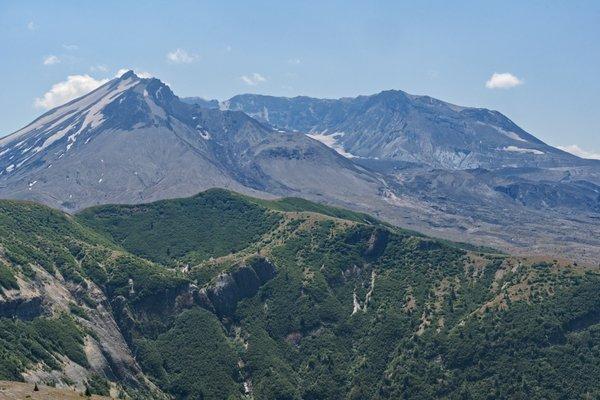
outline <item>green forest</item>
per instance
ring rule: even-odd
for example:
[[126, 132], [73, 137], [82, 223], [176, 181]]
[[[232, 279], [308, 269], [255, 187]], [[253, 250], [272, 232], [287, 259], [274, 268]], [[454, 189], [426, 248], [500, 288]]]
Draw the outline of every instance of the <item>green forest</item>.
[[[140, 386], [109, 374], [94, 374], [85, 385], [94, 393], [107, 394], [109, 385], [117, 386], [125, 398], [155, 398], [150, 386], [175, 399], [587, 399], [600, 398], [600, 275], [598, 269], [552, 259], [510, 256], [488, 249], [441, 241], [389, 226], [369, 216], [297, 199], [259, 200], [222, 190], [210, 190], [193, 197], [132, 206], [98, 206], [72, 216], [32, 203], [0, 200], [0, 380], [22, 380], [22, 374], [37, 365], [48, 371], [61, 369], [65, 358], [87, 369], [85, 338], [99, 340], [93, 328], [93, 313], [102, 308], [111, 314], [145, 378], [153, 385]], [[19, 308], [23, 315], [11, 315], [8, 301], [27, 285], [36, 287], [53, 278], [74, 294], [65, 312], [44, 302]], [[102, 302], [93, 294], [97, 288], [107, 300]]]

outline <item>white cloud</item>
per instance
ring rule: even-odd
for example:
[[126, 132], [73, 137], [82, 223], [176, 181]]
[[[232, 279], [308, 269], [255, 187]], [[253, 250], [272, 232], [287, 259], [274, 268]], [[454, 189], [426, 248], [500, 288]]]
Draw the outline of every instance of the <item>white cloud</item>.
[[143, 71], [137, 71], [135, 72], [138, 77], [145, 79], [149, 79], [154, 77], [154, 75], [149, 72]]
[[95, 72], [106, 72], [108, 71], [108, 67], [106, 65], [100, 64], [98, 65], [92, 66], [90, 67], [90, 71]]
[[50, 90], [41, 97], [35, 99], [34, 105], [38, 108], [50, 109], [63, 104], [67, 102], [83, 95], [95, 89], [108, 81], [108, 79], [102, 79], [98, 80], [88, 75], [69, 75], [66, 81], [59, 82], [53, 85]]
[[77, 45], [73, 44], [63, 44], [62, 46], [65, 50], [72, 51], [78, 50], [79, 47]]
[[27, 29], [31, 31], [33, 31], [37, 29], [37, 27], [33, 21], [29, 21], [27, 25]]
[[514, 75], [510, 73], [494, 73], [486, 83], [485, 86], [489, 89], [506, 89], [514, 87], [520, 85], [524, 83], [524, 81], [518, 78]]
[[578, 145], [574, 144], [573, 145], [561, 146], [555, 146], [559, 149], [567, 152], [582, 158], [591, 159], [600, 159], [600, 153], [587, 151], [581, 148]]
[[118, 70], [115, 75], [115, 78], [119, 78], [120, 77], [124, 74], [130, 70], [132, 69], [130, 68], [122, 68]]
[[291, 58], [293, 59], [288, 59], [288, 63], [292, 65], [297, 65], [301, 64], [301, 60], [298, 58]]
[[48, 55], [50, 56], [46, 56], [43, 61], [43, 65], [54, 65], [60, 63], [60, 60], [57, 56], [53, 55]]
[[176, 64], [191, 63], [197, 60], [198, 56], [194, 54], [189, 53], [183, 49], [179, 48], [175, 50], [167, 53], [166, 57], [169, 62]]
[[251, 86], [255, 86], [261, 83], [266, 82], [266, 78], [260, 74], [255, 72], [256, 73], [254, 73], [250, 75], [244, 75], [240, 77], [241, 80], [247, 84]]
[[125, 73], [130, 70], [133, 70], [135, 74], [139, 77], [143, 79], [147, 79], [155, 77], [154, 76], [154, 75], [148, 72], [144, 71], [135, 71], [134, 69], [130, 68], [120, 68], [115, 75], [116, 78], [120, 77]]

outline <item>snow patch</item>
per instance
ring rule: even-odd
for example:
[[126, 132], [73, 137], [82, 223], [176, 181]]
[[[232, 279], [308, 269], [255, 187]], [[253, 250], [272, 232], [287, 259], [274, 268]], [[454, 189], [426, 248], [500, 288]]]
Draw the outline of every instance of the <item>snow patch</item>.
[[478, 124], [490, 127], [502, 134], [514, 140], [525, 142], [529, 142], [528, 141], [522, 138], [516, 133], [512, 131], [509, 131], [494, 125], [489, 124], [479, 121], [477, 121], [477, 125]]
[[73, 127], [70, 125], [65, 128], [55, 133], [46, 139], [42, 145], [35, 148], [33, 152], [37, 153], [43, 150], [58, 140], [59, 140], [65, 136], [65, 134], [69, 132], [69, 130]]
[[32, 156], [26, 158], [21, 160], [16, 166], [16, 168], [20, 168], [23, 164], [32, 158]]
[[30, 144], [27, 149], [23, 150], [20, 158], [31, 151], [37, 154], [70, 133], [67, 148], [69, 150], [80, 133], [89, 128], [96, 128], [104, 121], [103, 108], [120, 96], [123, 92], [139, 83], [138, 78], [131, 78], [120, 82], [106, 84], [84, 96], [50, 111], [27, 126], [12, 134], [0, 140], [0, 146], [9, 145], [18, 141], [14, 146], [23, 146], [26, 142]]
[[522, 148], [515, 146], [508, 146], [503, 148], [500, 150], [506, 151], [520, 153], [527, 153], [532, 154], [539, 155], [546, 154], [540, 150], [527, 148]]
[[330, 135], [326, 135], [324, 131], [323, 133], [311, 133], [307, 134], [307, 136], [318, 141], [322, 143], [328, 147], [331, 148], [341, 155], [347, 158], [358, 158], [358, 156], [352, 154], [346, 151], [343, 146], [337, 143], [338, 138], [344, 136], [344, 132], [337, 132]]
[[69, 136], [69, 141], [73, 142], [66, 146], [68, 151], [72, 145], [76, 141], [76, 137], [85, 129], [88, 128], [92, 129], [97, 127], [104, 122], [104, 117], [102, 110], [115, 99], [128, 89], [136, 85], [139, 81], [135, 79], [129, 79], [119, 83], [119, 84], [115, 90], [109, 92], [90, 107], [87, 112], [83, 122], [77, 131], [73, 134]]

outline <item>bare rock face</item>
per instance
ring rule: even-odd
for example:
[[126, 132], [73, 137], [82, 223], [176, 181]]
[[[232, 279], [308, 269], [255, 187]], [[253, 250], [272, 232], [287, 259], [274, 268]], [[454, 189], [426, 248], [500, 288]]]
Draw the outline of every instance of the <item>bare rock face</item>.
[[207, 294], [216, 313], [221, 317], [232, 314], [241, 296], [241, 292], [231, 273], [221, 273], [216, 279], [213, 285], [207, 290]]
[[373, 229], [373, 231], [368, 241], [368, 248], [363, 252], [364, 256], [368, 259], [376, 259], [382, 255], [387, 245], [389, 236], [389, 231], [385, 229], [379, 228]]
[[193, 284], [186, 283], [171, 291], [163, 292], [155, 298], [151, 298], [141, 303], [130, 304], [124, 296], [116, 296], [111, 303], [112, 311], [118, 325], [127, 343], [132, 344], [132, 339], [138, 324], [152, 320], [161, 319], [165, 321], [184, 310], [198, 306], [216, 314], [220, 318], [230, 317], [234, 314], [238, 301], [255, 295], [263, 285], [276, 276], [276, 268], [267, 258], [255, 256], [245, 263], [233, 267], [230, 271], [221, 273], [210, 283], [204, 287], [200, 288]]
[[268, 281], [274, 278], [276, 274], [276, 270], [274, 265], [267, 259], [262, 257], [255, 257], [250, 264], [250, 265], [258, 277], [261, 285], [265, 284]]
[[[73, 387], [83, 392], [87, 382], [93, 374], [125, 384], [129, 387], [153, 393], [159, 398], [163, 398], [161, 393], [144, 375], [133, 355], [114, 317], [107, 298], [101, 289], [91, 281], [85, 281], [85, 289], [81, 286], [49, 273], [39, 266], [30, 266], [35, 272], [35, 278], [25, 280], [19, 277], [19, 287], [11, 290], [0, 290], [0, 317], [24, 320], [31, 320], [37, 317], [50, 317], [71, 312], [70, 307], [74, 304], [84, 304], [85, 318], [71, 314], [78, 324], [88, 332], [84, 338], [84, 350], [89, 366], [82, 366], [60, 354], [54, 354], [61, 368], [50, 370], [39, 365], [34, 366], [22, 374], [24, 380], [32, 383], [37, 382], [53, 381], [62, 386]], [[125, 312], [125, 308], [119, 309], [119, 299], [113, 302], [118, 311]], [[90, 301], [86, 304], [80, 300], [83, 293]], [[133, 322], [120, 315], [122, 323]]]
[[241, 265], [236, 267], [230, 272], [220, 274], [216, 279], [206, 290], [207, 295], [216, 314], [220, 317], [224, 317], [231, 316], [235, 311], [238, 302], [242, 299], [255, 295], [261, 286], [271, 279], [276, 276], [276, 271], [275, 266], [266, 259], [257, 257], [247, 264]]
[[415, 96], [399, 90], [387, 90], [374, 95], [337, 99], [321, 99], [306, 97], [288, 98], [248, 94], [236, 96], [221, 104], [221, 108], [243, 111], [261, 121], [283, 129], [303, 132], [329, 145], [342, 154], [361, 158], [399, 161], [422, 164], [435, 168], [452, 169], [467, 169], [480, 167], [494, 169], [510, 166], [544, 166], [585, 165], [589, 162], [547, 145], [522, 129], [499, 112], [485, 109], [458, 106], [426, 96]]

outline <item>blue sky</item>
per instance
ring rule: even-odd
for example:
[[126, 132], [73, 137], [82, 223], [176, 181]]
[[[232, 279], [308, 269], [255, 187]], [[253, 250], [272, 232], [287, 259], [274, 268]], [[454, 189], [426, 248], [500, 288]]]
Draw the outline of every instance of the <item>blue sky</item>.
[[[3, 78], [0, 100], [0, 137], [16, 130], [64, 98], [79, 93], [111, 77], [121, 68], [131, 68], [161, 78], [179, 95], [223, 99], [246, 92], [291, 96], [339, 97], [374, 93], [387, 89], [401, 89], [414, 94], [425, 94], [461, 105], [484, 107], [500, 110], [525, 129], [552, 145], [577, 146], [585, 152], [600, 154], [600, 1], [512, 1], [492, 2], [470, 1], [377, 1], [247, 1], [211, 2], [189, 1], [62, 1], [0, 1], [0, 73]], [[498, 76], [486, 86], [494, 73], [510, 73]]]

